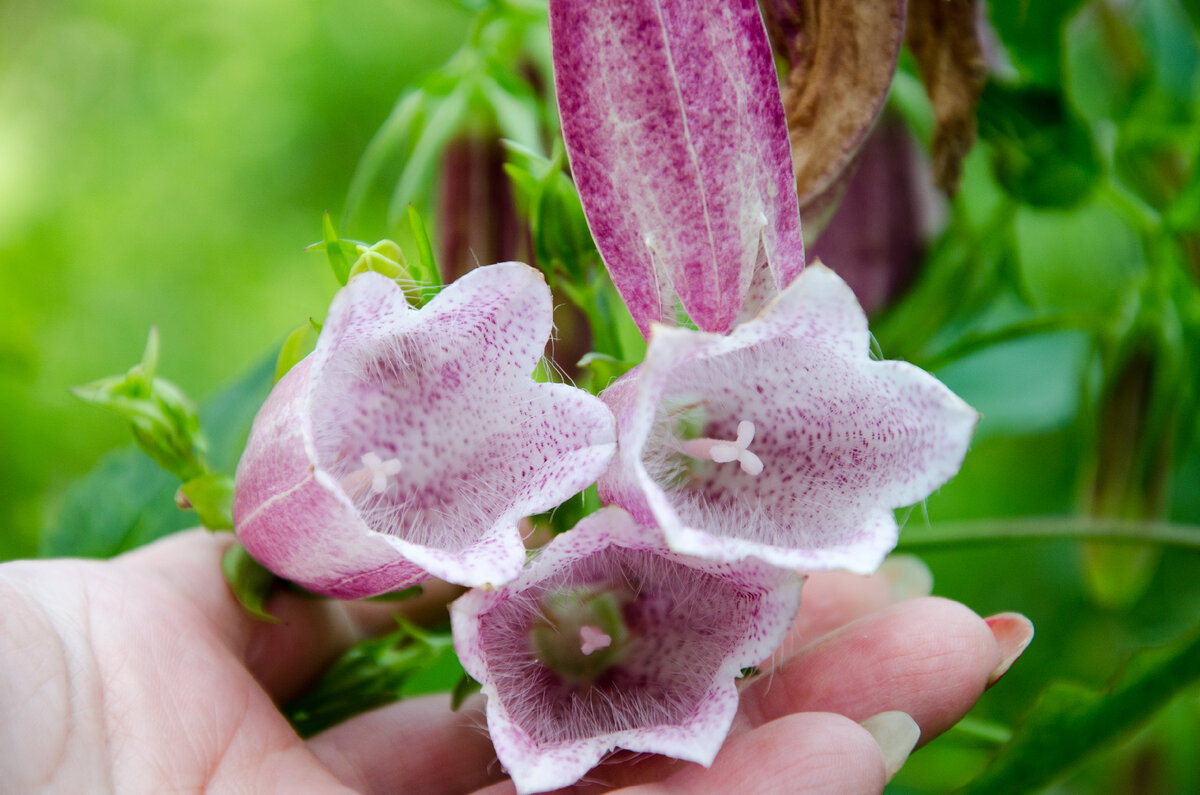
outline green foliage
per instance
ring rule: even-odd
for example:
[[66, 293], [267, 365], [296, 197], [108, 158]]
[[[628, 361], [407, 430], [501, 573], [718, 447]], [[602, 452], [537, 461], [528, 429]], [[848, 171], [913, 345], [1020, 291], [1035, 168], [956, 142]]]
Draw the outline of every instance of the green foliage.
[[[166, 472], [132, 445], [107, 454], [93, 471], [73, 483], [56, 518], [42, 530], [38, 552], [41, 556], [111, 557], [196, 523], [196, 517], [179, 509], [175, 498], [180, 485], [178, 478]], [[272, 384], [274, 369], [271, 356], [238, 381], [204, 404], [199, 414], [211, 441], [209, 460], [216, 471], [232, 472], [246, 439], [253, 418]], [[190, 486], [213, 523], [229, 525], [228, 479], [208, 473]]]
[[1126, 671], [1107, 692], [1099, 694], [1074, 683], [1055, 682], [1042, 694], [1030, 715], [1018, 729], [1015, 739], [1004, 747], [982, 775], [962, 791], [970, 795], [1028, 791], [1048, 785], [1088, 757], [1136, 729], [1190, 684], [1200, 678], [1200, 632], [1196, 632], [1167, 648], [1144, 652], [1133, 659]]
[[978, 109], [980, 136], [991, 146], [994, 166], [999, 183], [1017, 200], [1035, 207], [1065, 207], [1078, 203], [1093, 189], [1100, 172], [1099, 159], [1087, 128], [1073, 116], [1065, 99], [1057, 89], [1036, 87], [1009, 87], [990, 81], [985, 88]]
[[309, 691], [286, 705], [284, 711], [301, 737], [308, 737], [357, 714], [427, 690], [417, 678], [433, 670], [437, 690], [450, 691], [461, 678], [461, 669], [453, 659], [453, 647], [449, 632], [424, 631], [398, 617], [399, 629], [381, 637], [361, 641], [344, 654]]
[[240, 543], [234, 543], [226, 551], [222, 558], [222, 572], [233, 593], [241, 605], [253, 616], [263, 621], [278, 622], [266, 609], [265, 604], [271, 593], [280, 581], [273, 574], [252, 558]]

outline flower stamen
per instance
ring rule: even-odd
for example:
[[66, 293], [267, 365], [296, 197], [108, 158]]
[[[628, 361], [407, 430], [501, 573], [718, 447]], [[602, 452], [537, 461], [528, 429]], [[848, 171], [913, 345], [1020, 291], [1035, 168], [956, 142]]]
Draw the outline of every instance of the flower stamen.
[[757, 476], [765, 469], [762, 460], [747, 448], [754, 439], [756, 429], [754, 423], [744, 419], [738, 424], [736, 440], [732, 442], [708, 438], [691, 439], [683, 443], [682, 449], [685, 454], [692, 457], [722, 463], [737, 461], [744, 472], [752, 476]]
[[363, 466], [341, 478], [340, 483], [343, 488], [352, 498], [369, 486], [372, 492], [376, 494], [382, 494], [387, 490], [389, 483], [389, 478], [399, 473], [402, 468], [401, 462], [395, 457], [385, 460], [374, 451], [370, 451], [361, 456], [360, 460]]

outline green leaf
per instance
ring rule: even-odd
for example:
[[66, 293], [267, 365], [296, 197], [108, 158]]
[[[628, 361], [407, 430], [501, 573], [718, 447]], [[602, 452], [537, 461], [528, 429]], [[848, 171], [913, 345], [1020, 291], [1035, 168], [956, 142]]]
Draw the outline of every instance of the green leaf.
[[40, 534], [38, 553], [40, 557], [72, 557], [105, 558], [114, 556], [195, 524], [195, 517], [178, 510], [173, 499], [179, 484], [176, 478], [163, 470], [133, 445], [106, 453], [88, 474], [72, 483], [66, 490], [61, 508]]
[[1005, 48], [1025, 80], [1043, 85], [1054, 85], [1059, 82], [1061, 66], [1061, 47], [1065, 37], [1064, 26], [1082, 4], [1084, 0], [996, 0], [988, 3], [989, 17]]
[[432, 181], [434, 170], [446, 145], [461, 126], [470, 109], [470, 98], [474, 91], [474, 80], [464, 77], [451, 92], [437, 103], [419, 133], [393, 190], [388, 213], [388, 224], [395, 224], [403, 211]]
[[413, 89], [401, 95], [384, 123], [369, 142], [352, 178], [346, 202], [346, 219], [354, 219], [361, 207], [371, 184], [378, 176], [387, 160], [398, 150], [405, 154], [425, 115], [430, 98], [424, 89]]
[[437, 264], [428, 230], [424, 221], [414, 205], [410, 204], [407, 210], [408, 220], [417, 246], [418, 262], [418, 269], [410, 269], [413, 280], [423, 286], [438, 287], [442, 285], [441, 273]]
[[[196, 524], [196, 517], [179, 509], [174, 499], [180, 482], [132, 445], [105, 454], [96, 467], [67, 487], [61, 510], [43, 527], [38, 550], [39, 556], [108, 558]], [[243, 378], [220, 392], [201, 407], [200, 414], [210, 442], [210, 461], [215, 471], [232, 472], [241, 453], [253, 419], [271, 387], [276, 356], [267, 356]]]
[[385, 636], [360, 642], [347, 651], [310, 690], [285, 706], [284, 711], [300, 736], [308, 737], [353, 716], [398, 700], [404, 696], [406, 686], [412, 678], [429, 669], [453, 648], [450, 632], [425, 632], [398, 617], [399, 630]]
[[322, 228], [323, 242], [309, 247], [309, 250], [324, 250], [335, 277], [340, 285], [344, 285], [348, 282], [350, 267], [350, 257], [358, 255], [354, 245], [348, 241], [340, 240], [332, 221], [331, 214], [327, 210], [322, 217]]
[[978, 110], [980, 136], [991, 146], [993, 166], [997, 179], [1006, 191], [1021, 202], [1040, 207], [1066, 207], [1081, 201], [1094, 188], [1101, 171], [1099, 157], [1088, 130], [1073, 116], [1059, 90], [1055, 88], [1015, 88], [989, 82], [983, 92]]
[[458, 711], [467, 698], [481, 690], [482, 686], [480, 683], [465, 673], [464, 673], [455, 685], [451, 693], [451, 707], [452, 711]]
[[1013, 741], [1003, 747], [981, 776], [970, 783], [962, 792], [972, 795], [1035, 791], [1065, 775], [1081, 762], [1138, 728], [1182, 690], [1200, 678], [1200, 632], [1194, 632], [1169, 647], [1145, 651], [1134, 657], [1123, 674], [1106, 693], [1096, 693], [1074, 683], [1053, 683], [1044, 692], [1030, 714], [1015, 732]]
[[314, 330], [311, 321], [300, 325], [288, 335], [283, 344], [276, 362], [274, 377], [275, 382], [281, 380], [286, 373], [306, 355], [307, 344]]
[[226, 580], [240, 604], [256, 618], [277, 624], [280, 621], [265, 610], [265, 603], [274, 589], [277, 579], [274, 574], [253, 559], [241, 544], [235, 542], [224, 554], [222, 560], [222, 570]]
[[193, 479], [180, 486], [179, 493], [186, 502], [180, 500], [178, 494], [176, 502], [182, 508], [195, 510], [203, 526], [211, 530], [233, 530], [233, 518], [232, 513], [233, 505], [234, 481], [231, 476], [220, 474], [206, 474]]

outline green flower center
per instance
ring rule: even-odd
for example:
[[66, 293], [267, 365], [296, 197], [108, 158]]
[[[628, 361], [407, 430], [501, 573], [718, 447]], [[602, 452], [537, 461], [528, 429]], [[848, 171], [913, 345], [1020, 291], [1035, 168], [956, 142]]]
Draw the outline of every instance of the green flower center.
[[585, 587], [568, 591], [549, 593], [540, 602], [541, 611], [530, 630], [531, 646], [538, 660], [556, 673], [567, 683], [575, 686], [588, 687], [602, 674], [625, 657], [629, 650], [631, 639], [629, 630], [623, 616], [623, 608], [633, 597], [626, 590], [597, 587]]

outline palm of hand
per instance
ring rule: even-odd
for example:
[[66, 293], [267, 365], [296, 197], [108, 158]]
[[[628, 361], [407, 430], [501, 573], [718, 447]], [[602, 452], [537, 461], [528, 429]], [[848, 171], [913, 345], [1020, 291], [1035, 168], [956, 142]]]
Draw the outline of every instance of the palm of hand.
[[[280, 593], [270, 608], [286, 622], [277, 626], [255, 621], [244, 614], [221, 581], [218, 559], [228, 539], [193, 531], [109, 562], [65, 561], [5, 564], [0, 570], [0, 779], [15, 791], [92, 792], [234, 791], [239, 792], [467, 792], [495, 781], [488, 793], [511, 792], [487, 741], [477, 707], [452, 714], [441, 696], [404, 702], [355, 718], [306, 742], [295, 735], [275, 704], [295, 694], [372, 622], [353, 621], [344, 606]], [[814, 643], [786, 642], [771, 674], [746, 685], [733, 733], [711, 770], [657, 758], [633, 764], [605, 764], [590, 774], [594, 786], [636, 785], [629, 792], [663, 792], [654, 780], [695, 792], [721, 792], [753, 782], [754, 791], [867, 792], [883, 788], [884, 755], [869, 733], [853, 722], [886, 710], [905, 710], [917, 720], [926, 739], [947, 728], [971, 707], [1006, 654], [986, 625], [961, 605], [934, 599], [913, 600], [882, 609], [890, 600], [882, 579], [830, 575], [811, 581], [792, 638], [822, 638]], [[825, 634], [856, 618], [855, 627]]]

